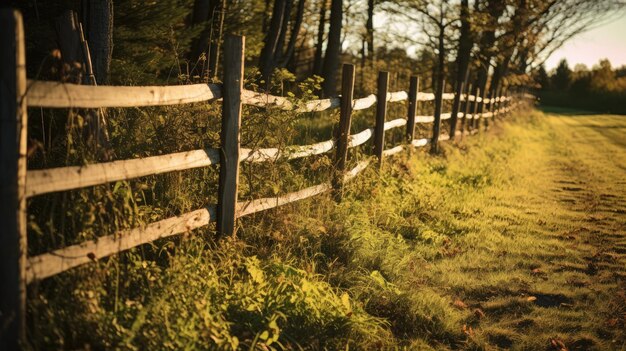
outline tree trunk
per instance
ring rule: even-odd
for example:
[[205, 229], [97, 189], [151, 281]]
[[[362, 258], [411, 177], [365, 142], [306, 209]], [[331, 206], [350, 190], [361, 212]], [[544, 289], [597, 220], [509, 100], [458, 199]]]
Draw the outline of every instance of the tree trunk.
[[463, 87], [466, 83], [468, 73], [471, 51], [473, 44], [471, 36], [471, 30], [469, 8], [469, 0], [462, 0], [460, 13], [461, 25], [461, 29], [458, 52], [456, 62], [457, 68], [455, 86], [455, 96], [452, 107], [452, 116], [450, 122], [450, 137], [453, 138], [456, 132], [456, 127], [458, 119], [458, 113], [460, 109], [460, 99]]
[[271, 77], [275, 64], [274, 59], [274, 55], [279, 42], [288, 0], [275, 0], [268, 30], [264, 39], [264, 45], [261, 51], [259, 62], [259, 66], [262, 79], [265, 80], [266, 87], [269, 87]]
[[224, 20], [226, 9], [226, 0], [221, 0], [219, 5], [214, 6], [211, 16], [211, 36], [209, 45], [208, 60], [208, 76], [210, 80], [215, 79], [217, 76], [218, 65], [221, 45], [223, 34]]
[[266, 33], [268, 29], [268, 15], [271, 3], [271, 0], [265, 0], [265, 5], [263, 15], [262, 29], [263, 33]]
[[339, 64], [341, 49], [341, 37], [343, 14], [343, 0], [332, 0], [331, 5], [330, 24], [328, 42], [322, 70], [322, 74], [324, 81], [322, 86], [323, 92], [325, 96], [333, 96], [336, 92], [336, 74]]
[[279, 36], [278, 41], [272, 56], [273, 70], [277, 66], [279, 61], [282, 57], [289, 27], [289, 23], [291, 18], [291, 14], [293, 2], [293, 0], [287, 0], [286, 3]]
[[[498, 22], [506, 8], [505, 0], [492, 0], [494, 1], [489, 1], [487, 11], [489, 15], [489, 21], [487, 25], [487, 29], [483, 32], [479, 46], [480, 46], [480, 53], [479, 57], [481, 66], [478, 73], [478, 77], [474, 89], [475, 91], [479, 89], [485, 95], [487, 95], [486, 88], [488, 79], [488, 75], [492, 60], [494, 56], [494, 45], [496, 42], [496, 36], [495, 32], [498, 27]], [[480, 102], [478, 106], [478, 114], [482, 113], [484, 108], [484, 103]], [[478, 128], [478, 120], [474, 119], [474, 126]]]
[[321, 76], [322, 72], [323, 54], [323, 46], [326, 20], [327, 0], [322, 0], [321, 3], [319, 15], [319, 21], [318, 26], [317, 39], [315, 47], [315, 51], [313, 67], [313, 74], [316, 75]]
[[201, 55], [205, 54], [205, 60], [209, 61], [207, 55], [209, 45], [211, 38], [211, 30], [213, 26], [213, 13], [218, 4], [218, 0], [195, 0], [192, 18], [192, 26], [202, 26], [203, 29], [198, 38], [194, 41], [189, 59], [192, 67], [196, 68], [192, 70], [192, 74], [197, 74], [203, 77], [206, 69], [206, 62], [200, 62]]
[[373, 65], [375, 52], [374, 51], [374, 29], [373, 25], [374, 7], [374, 0], [368, 0], [368, 6], [366, 28], [366, 40], [367, 48], [366, 53], [367, 61]]
[[109, 80], [111, 59], [112, 59], [113, 41], [113, 0], [84, 0], [83, 4], [86, 5], [85, 12], [86, 21], [85, 22], [87, 28], [86, 33], [87, 39], [89, 43], [93, 64], [93, 68], [96, 80], [99, 85], [108, 84]]
[[296, 12], [295, 18], [292, 25], [289, 40], [287, 44], [287, 48], [285, 53], [279, 52], [278, 66], [282, 68], [286, 67], [287, 63], [293, 58], [294, 53], [296, 44], [300, 30], [303, 18], [305, 6], [305, 0], [299, 0], [298, 5]]

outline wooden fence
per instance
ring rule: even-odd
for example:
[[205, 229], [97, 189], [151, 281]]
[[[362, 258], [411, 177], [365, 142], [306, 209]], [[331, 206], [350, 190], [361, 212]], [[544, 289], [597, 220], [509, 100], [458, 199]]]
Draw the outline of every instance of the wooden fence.
[[[0, 17], [3, 29], [0, 39], [1, 57], [1, 108], [0, 178], [2, 186], [0, 214], [3, 229], [0, 238], [2, 302], [1, 311], [12, 316], [10, 335], [24, 335], [25, 304], [26, 284], [55, 275], [81, 265], [163, 238], [190, 231], [216, 221], [216, 231], [226, 236], [234, 232], [237, 218], [297, 201], [330, 191], [340, 200], [344, 182], [349, 181], [371, 164], [371, 158], [361, 162], [351, 170], [346, 169], [347, 150], [373, 140], [374, 156], [379, 166], [383, 158], [411, 147], [424, 147], [435, 138], [415, 139], [415, 124], [420, 123], [434, 123], [435, 116], [417, 116], [418, 102], [435, 100], [435, 94], [419, 92], [419, 79], [411, 76], [409, 91], [388, 92], [389, 72], [379, 72], [377, 93], [353, 100], [354, 80], [354, 65], [343, 64], [341, 97], [309, 101], [302, 106], [296, 106], [285, 98], [243, 89], [244, 37], [228, 36], [225, 40], [223, 85], [201, 84], [173, 86], [89, 86], [26, 79], [24, 39], [21, 16], [17, 11], [1, 10]], [[151, 157], [39, 170], [27, 170], [27, 107], [62, 108], [95, 108], [156, 106], [218, 101], [222, 103], [221, 144], [219, 148], [195, 150]], [[115, 233], [32, 257], [27, 256], [27, 199], [38, 195], [93, 186], [151, 175], [219, 165], [218, 204], [139, 227]], [[340, 121], [333, 139], [309, 145], [279, 148], [248, 149], [239, 147], [242, 104], [302, 112], [310, 112], [340, 109]], [[331, 181], [277, 197], [241, 202], [237, 201], [239, 165], [242, 161], [256, 163], [279, 159], [289, 160], [327, 153], [335, 150], [333, 177]], [[462, 121], [460, 134], [474, 134], [478, 129], [465, 130], [464, 126], [476, 126], [479, 119], [487, 119], [505, 115], [522, 102], [506, 96], [489, 99], [471, 95], [462, 95], [461, 100], [465, 102], [463, 111], [457, 115]], [[368, 109], [376, 104], [376, 126], [350, 135], [351, 113], [356, 110]], [[406, 143], [384, 150], [385, 131], [405, 126]], [[386, 122], [387, 103], [408, 101], [408, 116]], [[442, 100], [452, 100], [455, 94], [442, 94]], [[441, 114], [439, 121], [451, 118], [451, 113]], [[485, 113], [478, 114], [480, 104], [488, 107]], [[439, 141], [451, 139], [449, 135], [439, 135]]]

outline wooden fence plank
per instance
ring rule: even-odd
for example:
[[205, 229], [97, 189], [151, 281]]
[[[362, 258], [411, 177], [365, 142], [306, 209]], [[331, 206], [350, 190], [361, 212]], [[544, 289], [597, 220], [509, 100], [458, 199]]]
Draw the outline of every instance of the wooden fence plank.
[[241, 94], [243, 87], [243, 80], [245, 37], [230, 35], [226, 37], [224, 48], [224, 76], [223, 93], [224, 97], [221, 134], [220, 163], [220, 170], [218, 192], [217, 222], [216, 231], [222, 235], [232, 235], [235, 231], [239, 168], [240, 129], [241, 121]]
[[407, 92], [403, 91], [398, 91], [400, 92], [393, 92], [387, 93], [387, 98], [386, 96], [387, 102], [396, 102], [403, 101], [408, 99], [408, 95]]
[[93, 86], [47, 81], [28, 81], [28, 106], [55, 108], [94, 108], [117, 107], [134, 107], [149, 106], [172, 105], [206, 101], [217, 99], [221, 97], [221, 90], [218, 85], [210, 84], [201, 84], [170, 86]]
[[354, 92], [355, 70], [354, 65], [348, 64], [344, 64], [342, 70], [342, 87], [340, 119], [339, 124], [335, 130], [336, 150], [333, 179], [332, 184], [336, 201], [341, 201], [343, 194], [343, 178], [346, 166], [347, 153], [351, 122], [353, 93]]
[[363, 98], [353, 100], [353, 108], [352, 106], [353, 111], [367, 109], [375, 104], [377, 99], [376, 95], [372, 94], [368, 96]]
[[178, 216], [166, 219], [133, 229], [121, 231], [112, 235], [100, 237], [96, 240], [86, 241], [80, 244], [70, 246], [37, 256], [28, 259], [27, 276], [28, 282], [44, 279], [70, 269], [89, 262], [116, 254], [140, 245], [152, 242], [156, 240], [187, 232], [207, 225], [216, 219], [215, 210], [212, 206]]
[[386, 122], [384, 125], [384, 130], [386, 131], [395, 128], [399, 127], [404, 126], [407, 124], [407, 120], [403, 118], [399, 118], [391, 121]]
[[245, 162], [258, 163], [281, 159], [290, 160], [315, 155], [322, 154], [332, 150], [335, 144], [334, 140], [329, 140], [310, 145], [296, 146], [288, 146], [283, 150], [276, 148], [248, 149], [242, 148], [240, 151], [240, 158], [241, 162]]
[[431, 142], [431, 139], [429, 138], [425, 138], [421, 139], [416, 139], [411, 141], [411, 145], [414, 147], [421, 147], [425, 146]]
[[[243, 89], [242, 94], [242, 103], [246, 105], [251, 105], [261, 107], [274, 107], [283, 110], [301, 112], [319, 112], [340, 107], [341, 102], [341, 98], [333, 98], [307, 101], [304, 106], [296, 107], [286, 98], [263, 93], [255, 92]], [[353, 100], [353, 110], [360, 110], [369, 108], [378, 100], [377, 96], [373, 94], [363, 98]], [[404, 91], [392, 92], [387, 94], [386, 99], [387, 102], [397, 102], [407, 100], [407, 93]]]
[[397, 145], [399, 146], [393, 147], [394, 148], [384, 150], [382, 154], [383, 154], [384, 157], [390, 156], [401, 152], [405, 149], [405, 146], [401, 145]]
[[322, 193], [331, 190], [332, 188], [330, 184], [325, 183], [307, 188], [296, 192], [291, 193], [278, 197], [257, 199], [246, 202], [240, 203], [239, 202], [238, 209], [239, 216], [244, 216], [277, 207], [290, 203], [308, 198]]
[[374, 128], [369, 128], [353, 135], [350, 135], [348, 139], [348, 148], [352, 148], [363, 144], [369, 140], [374, 134]]
[[27, 151], [27, 118], [25, 50], [22, 17], [19, 11], [10, 9], [0, 9], [0, 68], [0, 220], [2, 224], [0, 235], [0, 320], [0, 349], [11, 351], [21, 349], [20, 344], [25, 347], [26, 293], [25, 268], [27, 253], [27, 223], [25, 190]]
[[406, 140], [410, 142], [414, 138], [416, 117], [417, 107], [417, 97], [419, 89], [419, 78], [415, 76], [410, 76], [410, 84], [408, 97], [409, 101], [407, 112], [407, 123], [405, 136]]
[[218, 164], [220, 158], [218, 149], [208, 149], [204, 150], [198, 150], [127, 160], [123, 160], [80, 166], [73, 166], [40, 170], [31, 170], [27, 172], [26, 196], [34, 196], [52, 192], [68, 190], [103, 184], [116, 181], [133, 179], [139, 177], [208, 166]]
[[379, 72], [377, 84], [377, 99], [378, 101], [376, 109], [375, 132], [374, 143], [373, 147], [374, 153], [378, 160], [378, 168], [382, 166], [383, 153], [384, 149], [385, 122], [387, 109], [388, 84], [389, 80], [389, 72]]

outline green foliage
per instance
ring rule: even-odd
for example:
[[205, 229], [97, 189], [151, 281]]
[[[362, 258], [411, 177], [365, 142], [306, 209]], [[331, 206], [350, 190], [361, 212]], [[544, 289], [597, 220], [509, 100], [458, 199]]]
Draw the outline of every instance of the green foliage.
[[190, 16], [193, 6], [193, 0], [170, 0], [149, 2], [133, 0], [115, 1], [115, 14], [113, 63], [112, 63], [114, 83], [126, 85], [153, 84], [157, 80], [171, 84], [179, 82], [185, 83], [189, 81], [189, 72], [193, 63], [186, 63], [185, 58], [192, 41], [202, 31], [200, 26], [193, 28], [187, 25], [186, 19]]

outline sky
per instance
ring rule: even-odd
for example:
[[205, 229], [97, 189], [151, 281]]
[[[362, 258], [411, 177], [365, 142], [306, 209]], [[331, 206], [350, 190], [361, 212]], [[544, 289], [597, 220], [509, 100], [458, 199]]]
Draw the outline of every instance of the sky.
[[562, 47], [553, 53], [546, 62], [546, 68], [548, 71], [556, 67], [561, 59], [566, 58], [571, 69], [578, 63], [584, 64], [590, 68], [604, 58], [608, 58], [614, 67], [618, 67], [626, 64], [626, 12], [622, 12], [617, 18], [608, 23], [581, 34], [571, 39]]

